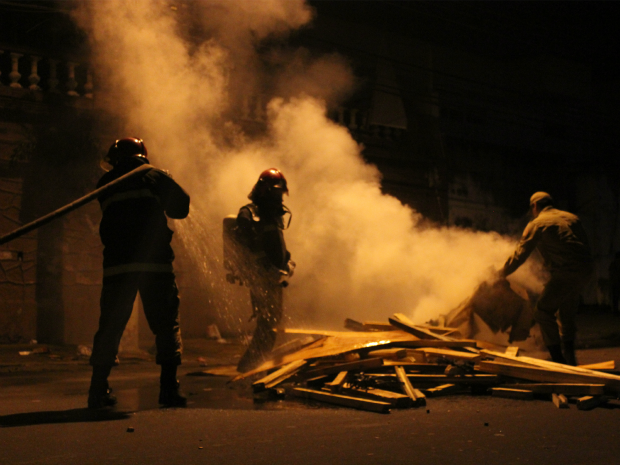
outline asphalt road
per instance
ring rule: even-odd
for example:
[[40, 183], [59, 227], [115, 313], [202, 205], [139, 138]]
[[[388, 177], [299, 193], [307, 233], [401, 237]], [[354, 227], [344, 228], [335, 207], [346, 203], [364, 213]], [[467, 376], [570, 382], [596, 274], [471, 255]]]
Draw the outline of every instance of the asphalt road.
[[[135, 360], [115, 369], [110, 380], [120, 400], [116, 410], [96, 415], [84, 408], [90, 371], [86, 361], [78, 361], [63, 367], [40, 366], [36, 369], [9, 370], [0, 374], [0, 464], [356, 464], [547, 464], [615, 464], [620, 460], [620, 401], [611, 401], [606, 407], [582, 412], [573, 405], [568, 409], [558, 409], [548, 400], [520, 401], [483, 396], [463, 395], [429, 399], [426, 407], [379, 414], [286, 400], [255, 403], [247, 386], [230, 386], [224, 377], [187, 376], [201, 369], [195, 360], [184, 364], [180, 373], [183, 389], [190, 396], [187, 409], [160, 409], [157, 404], [157, 370], [152, 361]], [[620, 358], [620, 348], [579, 350], [580, 362], [587, 363]]]

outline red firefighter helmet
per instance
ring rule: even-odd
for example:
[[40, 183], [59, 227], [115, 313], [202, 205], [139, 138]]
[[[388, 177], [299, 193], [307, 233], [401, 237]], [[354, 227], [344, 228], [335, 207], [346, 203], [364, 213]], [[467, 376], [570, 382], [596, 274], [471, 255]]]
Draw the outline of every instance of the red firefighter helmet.
[[261, 173], [257, 182], [250, 193], [249, 198], [253, 200], [258, 198], [262, 198], [268, 196], [272, 193], [278, 191], [284, 194], [288, 194], [288, 190], [286, 178], [284, 176], [281, 171], [276, 168], [270, 168]]
[[136, 138], [124, 138], [115, 141], [110, 147], [107, 155], [105, 161], [114, 166], [122, 159], [131, 156], [139, 156], [147, 159], [147, 150], [142, 139]]

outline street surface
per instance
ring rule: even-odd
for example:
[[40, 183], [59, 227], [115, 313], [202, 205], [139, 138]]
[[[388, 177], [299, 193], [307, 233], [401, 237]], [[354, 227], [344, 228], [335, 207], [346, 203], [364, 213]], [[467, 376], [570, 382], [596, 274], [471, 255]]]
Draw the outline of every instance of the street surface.
[[[606, 464], [617, 463], [620, 455], [620, 402], [614, 399], [606, 407], [580, 412], [573, 403], [569, 409], [558, 409], [548, 400], [523, 401], [495, 398], [484, 395], [462, 395], [428, 399], [427, 406], [418, 409], [394, 410], [389, 414], [378, 414], [291, 400], [255, 402], [247, 384], [229, 385], [227, 377], [194, 375], [217, 363], [230, 365], [243, 349], [239, 345], [188, 341], [185, 360], [179, 372], [183, 390], [189, 397], [187, 409], [162, 409], [157, 405], [158, 369], [149, 356], [131, 357], [113, 370], [110, 381], [119, 399], [118, 407], [108, 412], [94, 413], [85, 409], [90, 372], [86, 357], [69, 356], [56, 348], [60, 355], [34, 354], [19, 358], [5, 353], [18, 347], [5, 348], [0, 363], [0, 464], [270, 464], [449, 464]], [[620, 358], [620, 347], [578, 350], [579, 362], [588, 363]]]

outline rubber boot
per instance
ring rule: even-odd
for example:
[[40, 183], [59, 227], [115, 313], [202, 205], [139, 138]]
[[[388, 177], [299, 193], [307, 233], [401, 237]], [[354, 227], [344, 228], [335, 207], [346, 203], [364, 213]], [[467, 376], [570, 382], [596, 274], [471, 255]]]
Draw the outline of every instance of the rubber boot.
[[159, 404], [165, 407], [185, 407], [187, 404], [187, 399], [179, 392], [180, 384], [176, 378], [177, 366], [176, 364], [162, 364], [161, 368], [160, 387]]
[[93, 371], [89, 390], [88, 405], [88, 409], [100, 409], [113, 406], [117, 403], [117, 398], [113, 395], [108, 383], [108, 377], [111, 371], [112, 366], [106, 365], [93, 365]]
[[566, 364], [567, 363], [562, 352], [562, 349], [560, 345], [554, 345], [552, 346], [548, 346], [547, 348], [551, 356], [553, 362], [564, 364]]
[[575, 348], [574, 341], [565, 341], [563, 344], [563, 352], [565, 360], [567, 365], [577, 366], [577, 362], [575, 352]]

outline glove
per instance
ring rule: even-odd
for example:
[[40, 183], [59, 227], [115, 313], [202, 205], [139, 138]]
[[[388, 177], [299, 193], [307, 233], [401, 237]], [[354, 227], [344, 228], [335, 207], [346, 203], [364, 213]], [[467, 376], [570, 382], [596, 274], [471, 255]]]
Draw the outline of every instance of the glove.
[[293, 276], [295, 268], [296, 268], [296, 264], [294, 261], [290, 260], [289, 260], [287, 264], [288, 272], [288, 276], [289, 278]]
[[286, 281], [289, 275], [287, 271], [278, 268], [274, 266], [270, 266], [267, 272], [267, 276], [269, 281], [274, 284], [281, 284]]

